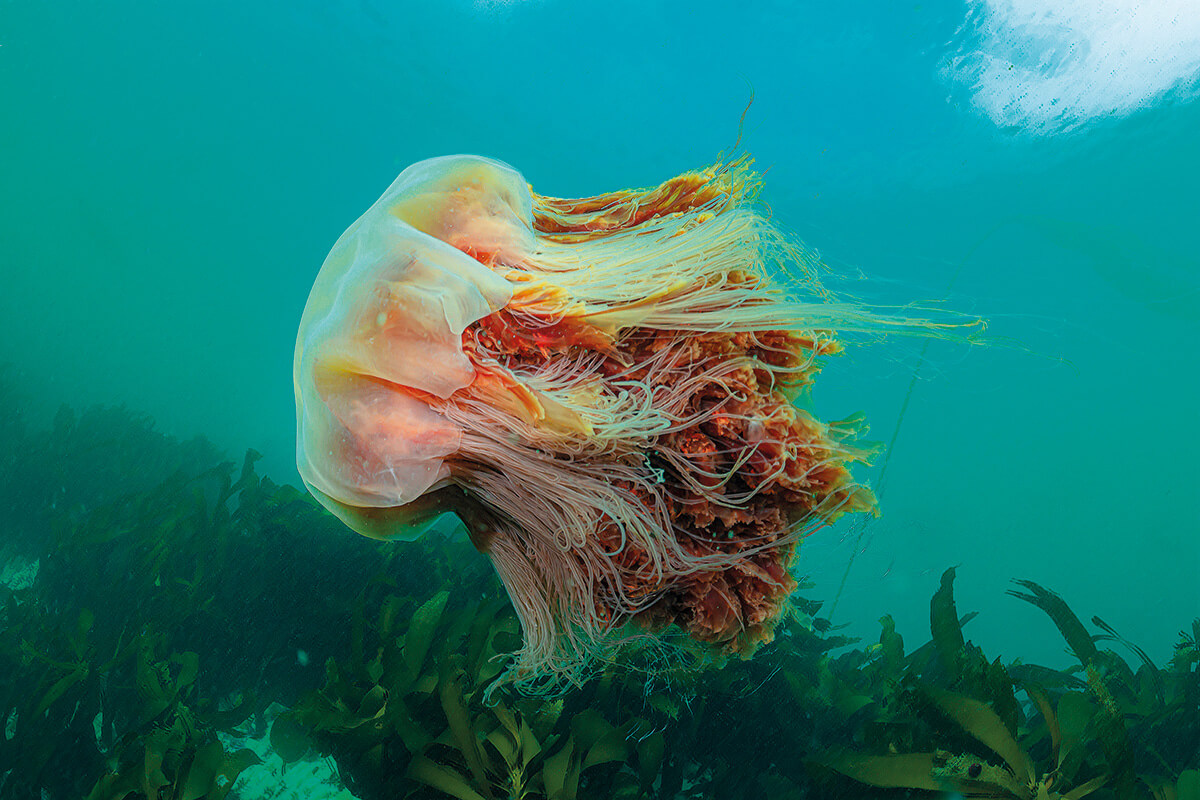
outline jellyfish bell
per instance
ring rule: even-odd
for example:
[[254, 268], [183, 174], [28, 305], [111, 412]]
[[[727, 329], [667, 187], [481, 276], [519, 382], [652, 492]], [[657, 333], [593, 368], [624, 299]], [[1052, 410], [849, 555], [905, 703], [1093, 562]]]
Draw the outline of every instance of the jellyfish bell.
[[460, 514], [504, 582], [522, 623], [524, 642], [510, 675], [527, 684], [546, 677], [577, 678], [625, 625], [653, 632], [675, 627], [720, 652], [746, 654], [770, 639], [796, 584], [790, 573], [800, 539], [845, 513], [874, 512], [875, 498], [849, 472], [870, 453], [856, 444], [857, 423], [823, 423], [792, 401], [812, 382], [822, 357], [838, 352], [835, 333], [921, 328], [922, 323], [879, 315], [822, 290], [805, 252], [779, 232], [752, 203], [758, 183], [744, 159], [676, 177], [656, 187], [571, 200], [535, 195], [512, 167], [476, 156], [452, 156], [414, 164], [340, 237], [317, 276], [300, 325], [294, 366], [300, 474], [316, 498], [359, 533], [382, 538], [414, 538], [428, 520], [449, 510]]
[[424, 233], [461, 250], [472, 251], [477, 256], [495, 256], [515, 264], [535, 243], [532, 227], [532, 195], [522, 176], [507, 164], [476, 156], [448, 156], [423, 161], [405, 170], [376, 204], [384, 206], [387, 212]]
[[[340, 237], [316, 277], [301, 322], [293, 366], [298, 416], [298, 466], [304, 482], [318, 498], [352, 528], [371, 535], [404, 538], [412, 526], [392, 523], [427, 515], [425, 504], [401, 511], [450, 477], [444, 458], [457, 450], [461, 428], [432, 407], [428, 398], [446, 398], [473, 382], [476, 372], [460, 346], [464, 328], [507, 304], [513, 294], [507, 280], [430, 232], [452, 239], [484, 228], [473, 220], [500, 216], [504, 202], [481, 191], [455, 192], [454, 178], [478, 185], [489, 172], [512, 197], [506, 168], [483, 159], [436, 159], [418, 164], [402, 173], [380, 200]], [[478, 237], [500, 250], [514, 245], [493, 232]]]

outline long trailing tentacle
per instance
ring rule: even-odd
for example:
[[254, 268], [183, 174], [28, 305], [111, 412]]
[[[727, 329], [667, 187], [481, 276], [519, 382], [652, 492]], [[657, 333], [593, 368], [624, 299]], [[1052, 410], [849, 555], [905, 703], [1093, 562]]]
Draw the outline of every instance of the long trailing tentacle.
[[576, 680], [616, 629], [630, 620], [652, 628], [674, 624], [731, 652], [748, 652], [769, 639], [795, 582], [788, 573], [799, 540], [846, 512], [874, 511], [874, 496], [850, 476], [849, 465], [870, 458], [871, 450], [854, 444], [858, 422], [824, 425], [791, 401], [814, 377], [821, 357], [839, 352], [834, 333], [938, 333], [940, 324], [837, 300], [821, 287], [813, 258], [775, 229], [750, 203], [758, 188], [745, 159], [670, 180], [659, 187], [577, 200], [534, 197], [535, 248], [517, 258], [490, 259], [515, 288], [510, 305], [464, 331], [464, 347], [479, 375], [473, 385], [449, 398], [439, 411], [465, 430], [454, 464], [455, 479], [488, 506], [502, 508], [509, 522], [488, 550], [526, 625], [526, 641], [513, 674], [539, 682], [549, 674]]

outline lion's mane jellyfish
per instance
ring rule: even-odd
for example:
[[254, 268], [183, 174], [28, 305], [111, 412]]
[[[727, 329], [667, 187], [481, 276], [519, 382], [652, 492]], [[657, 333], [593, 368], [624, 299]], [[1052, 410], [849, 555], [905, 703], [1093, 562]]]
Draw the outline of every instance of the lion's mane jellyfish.
[[874, 512], [874, 497], [847, 469], [867, 454], [854, 444], [855, 424], [821, 422], [794, 402], [812, 381], [822, 357], [839, 351], [834, 334], [911, 326], [835, 299], [820, 287], [812, 258], [781, 234], [754, 204], [757, 179], [744, 159], [675, 177], [654, 188], [567, 200], [533, 194], [519, 173], [501, 162], [455, 155], [414, 164], [338, 240], [316, 279], [300, 325], [295, 361], [299, 472], [314, 495], [352, 529], [379, 538], [414, 538], [431, 518], [449, 509], [461, 514], [476, 546], [490, 557], [519, 614], [525, 639], [512, 673], [518, 681], [575, 676], [626, 625], [656, 632], [675, 626], [720, 652], [746, 654], [770, 639], [797, 583], [790, 573], [800, 539], [846, 513]]

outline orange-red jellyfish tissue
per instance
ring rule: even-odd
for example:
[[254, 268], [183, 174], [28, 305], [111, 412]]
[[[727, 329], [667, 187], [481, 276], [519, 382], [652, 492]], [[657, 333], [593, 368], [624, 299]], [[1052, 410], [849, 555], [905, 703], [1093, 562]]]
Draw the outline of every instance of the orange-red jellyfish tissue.
[[449, 509], [462, 515], [478, 548], [490, 557], [520, 616], [525, 641], [511, 672], [519, 680], [577, 676], [604, 643], [630, 625], [654, 633], [674, 626], [719, 651], [744, 654], [770, 639], [797, 583], [790, 573], [800, 539], [845, 513], [874, 511], [875, 499], [848, 471], [867, 454], [854, 444], [854, 424], [821, 422], [793, 402], [812, 381], [822, 357], [839, 351], [834, 334], [910, 326], [832, 297], [818, 282], [814, 260], [775, 227], [753, 201], [759, 182], [744, 159], [675, 177], [656, 187], [571, 200], [536, 195], [513, 167], [479, 156], [449, 156], [412, 165], [337, 241], [315, 280], [300, 326], [294, 360], [300, 474], [313, 495], [355, 531], [378, 538], [414, 538], [427, 520]]

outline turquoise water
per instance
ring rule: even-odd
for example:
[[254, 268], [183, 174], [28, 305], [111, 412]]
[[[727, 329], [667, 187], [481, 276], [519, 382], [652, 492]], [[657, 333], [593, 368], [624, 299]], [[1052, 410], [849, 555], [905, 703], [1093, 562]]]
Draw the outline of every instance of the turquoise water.
[[[1003, 595], [1012, 578], [1029, 578], [1056, 589], [1084, 616], [1097, 615], [1163, 661], [1182, 627], [1200, 612], [1200, 376], [1200, 226], [1200, 103], [1194, 101], [1200, 36], [1191, 9], [1127, 27], [1068, 2], [1039, 29], [1011, 7], [1007, 21], [988, 5], [945, 2], [880, 4], [870, 9], [776, 2], [735, 9], [709, 3], [363, 2], [323, 3], [7, 3], [0, 7], [0, 265], [0, 362], [10, 362], [44, 421], [62, 404], [122, 403], [151, 415], [164, 432], [183, 437], [202, 433], [233, 454], [251, 446], [266, 454], [260, 467], [280, 481], [295, 482], [291, 362], [296, 326], [315, 272], [338, 234], [411, 162], [444, 153], [480, 153], [514, 164], [539, 191], [566, 197], [652, 183], [710, 162], [735, 142], [739, 117], [753, 95], [742, 144], [768, 173], [764, 197], [780, 224], [793, 230], [839, 273], [864, 275], [852, 291], [878, 304], [936, 300], [990, 320], [988, 345], [936, 342], [921, 360], [919, 342], [890, 341], [854, 350], [825, 368], [814, 400], [824, 418], [865, 410], [878, 440], [891, 439], [914, 371], [920, 371], [887, 468], [882, 518], [864, 530], [826, 530], [806, 543], [800, 568], [817, 582], [813, 595], [831, 599], [856, 552], [834, 621], [870, 638], [884, 612], [916, 643], [927, 626], [929, 597], [945, 567], [958, 565], [959, 606], [981, 611], [968, 632], [989, 654], [1064, 663], [1061, 640], [1041, 612]], [[983, 51], [1014, 68], [970, 77]]]

